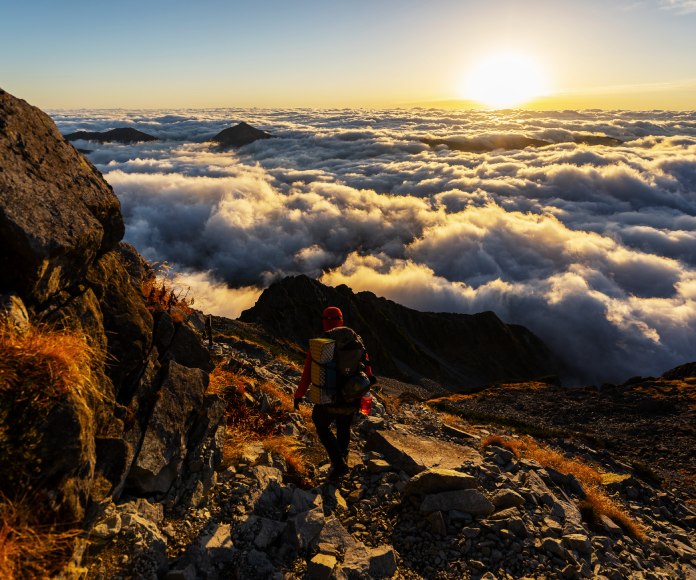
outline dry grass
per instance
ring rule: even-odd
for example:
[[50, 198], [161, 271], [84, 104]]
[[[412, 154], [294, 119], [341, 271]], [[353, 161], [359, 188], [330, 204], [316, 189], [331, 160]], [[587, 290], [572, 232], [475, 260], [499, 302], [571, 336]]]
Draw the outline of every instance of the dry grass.
[[41, 525], [36, 522], [36, 507], [33, 502], [23, 501], [12, 501], [0, 495], [0, 577], [4, 580], [10, 580], [22, 578], [46, 578], [53, 577], [63, 569], [71, 555], [75, 546], [75, 541], [80, 533], [80, 529]]
[[171, 313], [175, 322], [183, 322], [186, 317], [191, 314], [195, 299], [190, 294], [190, 287], [181, 285], [178, 281], [178, 275], [172, 275], [170, 264], [164, 263], [152, 262], [150, 266], [154, 275], [144, 281], [141, 289], [148, 308], [151, 312], [164, 311]]
[[272, 436], [263, 441], [264, 448], [269, 452], [280, 455], [285, 461], [291, 471], [303, 478], [307, 478], [308, 474], [308, 468], [301, 451], [302, 447], [299, 441], [295, 438], [287, 436]]
[[600, 515], [605, 515], [621, 526], [631, 536], [641, 541], [645, 540], [645, 532], [642, 526], [630, 518], [626, 513], [602, 488], [607, 475], [593, 467], [575, 459], [571, 459], [549, 448], [538, 443], [530, 437], [512, 438], [491, 435], [482, 440], [481, 447], [492, 445], [499, 446], [510, 450], [519, 458], [527, 458], [535, 460], [545, 467], [551, 468], [564, 474], [573, 474], [581, 483], [586, 493], [586, 497], [582, 507], [585, 512], [590, 512], [596, 521]]
[[[249, 447], [259, 443], [267, 451], [280, 455], [288, 466], [289, 470], [303, 481], [307, 481], [308, 468], [302, 454], [302, 444], [295, 438], [278, 433], [279, 426], [287, 422], [290, 414], [294, 412], [293, 398], [274, 383], [266, 381], [259, 384], [252, 378], [218, 367], [211, 373], [208, 391], [219, 395], [225, 400], [227, 407], [227, 438], [223, 452], [223, 460], [228, 463], [235, 463], [242, 459]], [[263, 412], [244, 395], [248, 392], [254, 392], [257, 396], [263, 393], [268, 397], [271, 407], [269, 412]], [[298, 411], [306, 422], [311, 419], [311, 409], [303, 404]]]
[[0, 325], [0, 456], [4, 460], [0, 473], [0, 578], [29, 578], [53, 576], [68, 562], [78, 530], [55, 523], [56, 514], [50, 511], [45, 498], [30, 500], [17, 494], [31, 493], [32, 487], [38, 491], [42, 473], [43, 426], [53, 412], [67, 404], [73, 408], [81, 424], [82, 432], [89, 436], [94, 432], [95, 415], [101, 411], [106, 398], [102, 390], [105, 380], [103, 374], [103, 355], [91, 348], [86, 337], [69, 331], [30, 327], [22, 331]]
[[471, 429], [471, 427], [465, 420], [458, 416], [444, 411], [434, 410], [438, 415], [443, 423], [452, 427], [459, 429]]
[[22, 489], [42, 470], [36, 456], [42, 440], [41, 426], [53, 410], [66, 403], [74, 407], [81, 422], [83, 432], [92, 432], [95, 413], [104, 401], [102, 368], [103, 355], [91, 348], [86, 338], [73, 332], [31, 327], [22, 332], [2, 325], [0, 329], [0, 455], [6, 465], [13, 465], [13, 470], [3, 469], [0, 475], [0, 490]]

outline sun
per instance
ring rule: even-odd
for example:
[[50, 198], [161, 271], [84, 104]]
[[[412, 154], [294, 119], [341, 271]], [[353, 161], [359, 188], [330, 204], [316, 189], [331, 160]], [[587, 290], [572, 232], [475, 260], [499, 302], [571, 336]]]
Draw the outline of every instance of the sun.
[[462, 86], [461, 97], [475, 101], [490, 109], [510, 108], [521, 105], [535, 98], [548, 94], [548, 82], [542, 66], [532, 58], [526, 55], [514, 53], [503, 53], [489, 56], [475, 65], [470, 71]]

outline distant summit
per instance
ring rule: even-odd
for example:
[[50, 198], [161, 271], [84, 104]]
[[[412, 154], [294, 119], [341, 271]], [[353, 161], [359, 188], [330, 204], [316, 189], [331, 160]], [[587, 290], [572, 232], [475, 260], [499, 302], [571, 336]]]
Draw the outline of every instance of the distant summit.
[[368, 292], [355, 293], [344, 284], [334, 288], [302, 275], [283, 279], [273, 284], [262, 293], [255, 306], [241, 314], [240, 321], [260, 324], [267, 332], [306, 347], [308, 339], [320, 333], [320, 314], [327, 305], [339, 306], [344, 314], [346, 324], [356, 330], [364, 339], [379, 374], [417, 383], [423, 379], [429, 379], [449, 388], [483, 385], [502, 380], [521, 380], [558, 375], [558, 362], [539, 338], [522, 326], [505, 324], [492, 311], [473, 314], [419, 312]]
[[552, 145], [562, 142], [571, 142], [591, 146], [618, 146], [624, 142], [619, 139], [605, 135], [586, 134], [582, 133], [573, 135], [566, 141], [552, 141], [533, 138], [517, 134], [482, 135], [473, 137], [427, 138], [421, 140], [426, 144], [432, 147], [443, 145], [453, 150], [471, 153], [484, 153], [499, 150], [516, 150], [530, 147], [534, 148]]
[[232, 127], [223, 130], [213, 137], [211, 141], [215, 142], [224, 147], [240, 147], [254, 142], [260, 139], [268, 139], [274, 137], [270, 133], [254, 128], [245, 122], [242, 122]]
[[64, 135], [67, 141], [83, 140], [96, 141], [101, 143], [112, 142], [117, 142], [127, 144], [139, 142], [147, 142], [159, 140], [158, 138], [133, 128], [118, 128], [103, 132], [96, 132], [80, 131]]

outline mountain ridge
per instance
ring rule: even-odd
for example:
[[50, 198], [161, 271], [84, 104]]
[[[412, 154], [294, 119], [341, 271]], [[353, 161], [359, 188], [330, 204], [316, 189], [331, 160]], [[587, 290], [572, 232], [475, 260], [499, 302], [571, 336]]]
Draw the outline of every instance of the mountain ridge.
[[375, 366], [382, 374], [416, 383], [422, 380], [434, 381], [452, 388], [475, 387], [497, 381], [542, 378], [558, 382], [558, 364], [540, 339], [524, 327], [505, 324], [491, 311], [471, 315], [452, 313], [419, 312], [368, 292], [355, 293], [344, 284], [333, 289], [305, 276], [286, 277], [274, 283], [261, 294], [255, 306], [240, 314], [240, 321], [258, 323], [272, 334], [286, 338], [306, 349], [308, 339], [320, 333], [320, 312], [328, 305], [338, 306], [344, 314], [344, 322], [361, 335], [367, 346]]

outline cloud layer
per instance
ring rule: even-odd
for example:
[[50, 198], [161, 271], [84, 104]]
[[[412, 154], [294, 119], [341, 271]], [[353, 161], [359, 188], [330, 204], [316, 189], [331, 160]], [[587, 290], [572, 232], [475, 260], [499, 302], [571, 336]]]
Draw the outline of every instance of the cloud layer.
[[[302, 273], [383, 295], [417, 309], [461, 312], [496, 311], [505, 321], [527, 325], [561, 356], [576, 382], [621, 381], [634, 374], [653, 375], [696, 358], [696, 114], [665, 112], [461, 112], [417, 109], [384, 111], [238, 110], [154, 112], [60, 111], [52, 115], [64, 133], [82, 129], [98, 131], [129, 125], [163, 138], [160, 142], [131, 145], [81, 143], [121, 199], [129, 240], [148, 258], [168, 261], [189, 278], [202, 306], [232, 316], [252, 303], [259, 290], [281, 275]], [[240, 119], [277, 135], [277, 139], [260, 141], [235, 152], [217, 152], [203, 142]], [[551, 146], [475, 154], [426, 145], [424, 139], [460, 139], [510, 143], [512, 135], [551, 141]], [[617, 146], [577, 144], [586, 135], [613, 137], [623, 142]]]

